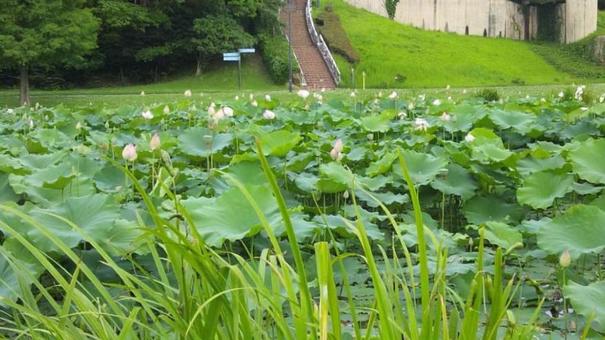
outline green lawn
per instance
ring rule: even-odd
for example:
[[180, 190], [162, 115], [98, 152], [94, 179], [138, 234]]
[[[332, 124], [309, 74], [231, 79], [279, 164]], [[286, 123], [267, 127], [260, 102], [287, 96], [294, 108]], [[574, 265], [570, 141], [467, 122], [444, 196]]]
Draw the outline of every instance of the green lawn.
[[[586, 79], [558, 69], [534, 51], [534, 44], [525, 42], [503, 39], [461, 36], [451, 33], [426, 31], [408, 26], [348, 5], [342, 0], [325, 0], [323, 5], [331, 4], [338, 15], [353, 45], [361, 55], [361, 61], [356, 67], [357, 86], [361, 86], [361, 74], [365, 71], [367, 75], [367, 87], [420, 87], [463, 86], [570, 83]], [[342, 58], [337, 58], [343, 75], [345, 86], [351, 85], [351, 66]], [[405, 81], [397, 81], [396, 77], [405, 78]]]
[[[128, 86], [50, 91], [32, 90], [32, 102], [38, 102], [46, 106], [55, 105], [63, 103], [72, 104], [82, 104], [102, 102], [112, 104], [130, 103], [135, 104], [148, 104], [160, 101], [174, 100], [183, 95], [184, 91], [191, 90], [197, 97], [202, 93], [209, 95], [216, 93], [227, 93], [235, 95], [238, 86], [237, 81], [238, 72], [236, 63], [231, 63], [227, 65], [222, 64], [211, 71], [205, 73], [198, 77], [191, 75], [180, 77], [172, 81]], [[284, 90], [287, 86], [274, 84], [266, 71], [259, 55], [244, 57], [242, 72], [242, 92], [253, 91], [275, 91]], [[15, 106], [18, 102], [18, 90], [0, 90], [0, 106]], [[145, 91], [145, 96], [140, 95], [141, 91]]]

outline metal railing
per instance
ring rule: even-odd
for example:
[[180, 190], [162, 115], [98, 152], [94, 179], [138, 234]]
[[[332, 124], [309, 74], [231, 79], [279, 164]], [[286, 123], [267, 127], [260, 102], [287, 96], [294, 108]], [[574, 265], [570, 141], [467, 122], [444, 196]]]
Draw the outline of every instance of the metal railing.
[[322, 35], [317, 32], [313, 19], [312, 14], [312, 9], [311, 0], [307, 0], [306, 10], [305, 13], [308, 31], [313, 42], [318, 48], [323, 59], [326, 64], [331, 75], [336, 85], [340, 84], [341, 80], [341, 74], [335, 61]]
[[[306, 81], [304, 73], [300, 63], [296, 55], [293, 51], [293, 50], [288, 52], [292, 54], [292, 55], [296, 64], [298, 67], [300, 78], [300, 84], [302, 87], [306, 87]], [[288, 32], [284, 31], [282, 26], [282, 33], [286, 38], [289, 44], [288, 45], [290, 49], [293, 49]], [[278, 18], [281, 16], [282, 8], [278, 8]], [[288, 8], [287, 7], [288, 11], [292, 11], [292, 8]], [[290, 22], [287, 24], [291, 24]], [[289, 2], [288, 5], [286, 6], [289, 6]], [[288, 14], [291, 15], [291, 13]]]

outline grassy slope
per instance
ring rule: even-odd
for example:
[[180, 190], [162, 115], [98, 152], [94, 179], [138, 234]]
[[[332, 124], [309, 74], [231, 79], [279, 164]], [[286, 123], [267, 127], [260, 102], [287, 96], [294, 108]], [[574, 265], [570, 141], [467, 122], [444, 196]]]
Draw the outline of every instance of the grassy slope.
[[561, 70], [582, 78], [591, 79], [599, 79], [602, 81], [605, 77], [605, 69], [603, 65], [599, 65], [591, 61], [590, 48], [596, 36], [605, 35], [605, 11], [600, 11], [598, 18], [598, 27], [596, 32], [585, 38], [577, 42], [567, 45], [561, 45], [553, 43], [537, 43], [533, 45], [534, 51], [539, 54], [550, 63]]
[[[129, 102], [142, 103], [150, 103], [154, 101], [168, 101], [176, 99], [185, 91], [189, 89], [195, 93], [204, 92], [229, 92], [237, 90], [237, 64], [233, 63], [229, 65], [223, 65], [198, 77], [192, 76], [187, 76], [166, 82], [119, 87], [113, 87], [51, 91], [32, 91], [32, 102], [38, 102], [44, 105], [55, 105], [65, 102], [74, 102], [83, 103], [105, 101], [109, 103], [118, 103], [128, 95]], [[264, 91], [284, 90], [285, 86], [274, 84], [265, 70], [259, 55], [245, 57], [242, 69], [242, 90]], [[12, 106], [17, 105], [18, 90], [0, 90], [0, 107], [7, 105]], [[145, 91], [146, 97], [140, 97], [141, 91]]]
[[[468, 37], [447, 33], [426, 31], [403, 25], [374, 14], [345, 4], [343, 0], [325, 0], [323, 5], [331, 3], [338, 14], [355, 48], [360, 52], [362, 61], [357, 66], [357, 85], [361, 84], [361, 71], [367, 72], [367, 86], [378, 87], [439, 87], [449, 85], [458, 86], [506, 85], [515, 82], [523, 82], [528, 84], [567, 83], [576, 80], [574, 76], [556, 69], [533, 51], [532, 44], [524, 42], [501, 39], [488, 39], [481, 37]], [[350, 68], [340, 57], [339, 61], [345, 81], [345, 85], [349, 84]], [[398, 83], [393, 79], [399, 74], [408, 78], [404, 83]]]

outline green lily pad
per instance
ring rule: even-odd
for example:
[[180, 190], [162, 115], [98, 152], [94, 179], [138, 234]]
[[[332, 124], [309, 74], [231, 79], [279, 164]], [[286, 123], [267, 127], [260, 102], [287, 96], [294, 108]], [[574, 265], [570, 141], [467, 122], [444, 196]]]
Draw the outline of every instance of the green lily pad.
[[391, 152], [386, 152], [378, 161], [372, 162], [366, 170], [366, 175], [373, 177], [388, 172], [391, 168], [393, 163], [398, 157], [397, 153]]
[[570, 251], [573, 260], [583, 254], [599, 253], [605, 249], [605, 212], [597, 207], [584, 205], [578, 205], [569, 209], [563, 214], [555, 218], [540, 229], [537, 235], [537, 239], [539, 247], [552, 254], [560, 254], [566, 250]]
[[583, 286], [574, 282], [570, 282], [564, 289], [565, 297], [570, 299], [572, 305], [577, 313], [584, 316], [587, 319], [591, 317], [594, 317], [591, 327], [600, 332], [605, 332], [605, 281], [601, 281], [599, 282], [592, 283], [587, 286]]
[[520, 206], [516, 204], [506, 202], [502, 199], [495, 196], [476, 196], [465, 203], [463, 209], [464, 214], [468, 221], [471, 223], [479, 225], [488, 222], [500, 222], [515, 223], [520, 221], [523, 217], [524, 213], [524, 209]]
[[[234, 241], [258, 233], [262, 227], [259, 219], [254, 209], [245, 198], [238, 188], [232, 187], [218, 197], [208, 198], [204, 197], [187, 199], [182, 201], [183, 206], [187, 209], [192, 219], [194, 226], [209, 245], [219, 247], [227, 240]], [[247, 188], [265, 216], [270, 220], [272, 215], [278, 214], [278, 208], [270, 190], [267, 186], [249, 186]]]
[[489, 119], [493, 121], [496, 125], [502, 129], [507, 129], [511, 128], [524, 135], [531, 131], [533, 128], [533, 124], [536, 120], [536, 117], [534, 115], [516, 111], [492, 110], [489, 115]]
[[551, 207], [557, 198], [561, 198], [573, 190], [574, 176], [569, 174], [562, 174], [551, 171], [545, 171], [532, 174], [525, 179], [523, 184], [517, 191], [517, 196], [519, 203], [528, 205], [536, 209], [545, 209]]
[[322, 164], [319, 169], [320, 175], [317, 183], [317, 187], [320, 192], [329, 193], [335, 193], [342, 192], [353, 186], [354, 177], [352, 173], [341, 164], [336, 162], [332, 162], [327, 164]]
[[286, 130], [278, 130], [272, 132], [260, 135], [260, 140], [263, 148], [263, 152], [267, 155], [272, 155], [280, 157], [284, 156], [295, 147], [296, 147], [301, 140], [301, 137], [299, 133]]
[[[411, 179], [416, 186], [422, 186], [431, 183], [438, 175], [447, 171], [446, 167], [448, 164], [448, 160], [444, 158], [425, 153], [420, 153], [410, 150], [404, 150], [402, 155], [405, 159], [408, 166]], [[400, 178], [404, 178], [402, 172], [399, 162], [396, 162], [393, 168], [394, 175]]]
[[512, 248], [514, 245], [523, 243], [522, 233], [511, 226], [504, 223], [498, 222], [486, 222], [485, 237], [489, 242], [502, 248], [506, 250]]
[[593, 140], [592, 139], [582, 143], [576, 148], [570, 151], [569, 156], [575, 172], [583, 179], [592, 183], [601, 184], [605, 184], [605, 156], [605, 139]]
[[438, 176], [431, 184], [431, 187], [447, 195], [454, 195], [462, 197], [465, 201], [474, 196], [477, 188], [477, 183], [468, 170], [456, 164], [453, 163], [447, 166], [447, 173], [442, 176]]
[[207, 157], [218, 152], [223, 150], [232, 144], [233, 138], [232, 134], [216, 134], [207, 129], [201, 128], [191, 128], [186, 130], [179, 136], [180, 148], [187, 155], [199, 157]]

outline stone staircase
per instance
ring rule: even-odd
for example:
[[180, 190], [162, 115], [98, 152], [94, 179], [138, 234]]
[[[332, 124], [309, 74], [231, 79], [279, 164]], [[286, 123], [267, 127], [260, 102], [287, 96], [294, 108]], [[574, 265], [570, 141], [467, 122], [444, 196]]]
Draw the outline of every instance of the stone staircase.
[[[292, 34], [292, 42], [293, 51], [298, 61], [306, 83], [306, 88], [311, 89], [334, 89], [336, 85], [326, 64], [319, 50], [310, 37], [306, 21], [305, 12], [307, 0], [290, 0], [292, 3], [291, 11]], [[288, 29], [288, 14], [289, 8], [287, 1], [280, 13], [280, 20], [285, 25], [284, 31], [287, 35]]]

